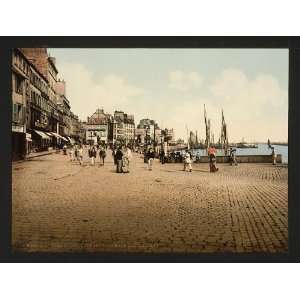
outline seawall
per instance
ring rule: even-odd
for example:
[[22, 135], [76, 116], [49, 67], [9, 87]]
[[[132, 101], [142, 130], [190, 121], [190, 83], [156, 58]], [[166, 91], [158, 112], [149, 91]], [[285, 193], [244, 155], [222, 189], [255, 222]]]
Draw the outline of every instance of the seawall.
[[[236, 155], [236, 159], [238, 163], [272, 163], [272, 156], [270, 155]], [[216, 156], [217, 162], [218, 163], [229, 163], [229, 156]], [[196, 163], [207, 163], [210, 161], [209, 160], [208, 156], [201, 156], [199, 160], [196, 161]], [[278, 163], [282, 163], [282, 156], [281, 154], [277, 154], [277, 157], [276, 162]]]

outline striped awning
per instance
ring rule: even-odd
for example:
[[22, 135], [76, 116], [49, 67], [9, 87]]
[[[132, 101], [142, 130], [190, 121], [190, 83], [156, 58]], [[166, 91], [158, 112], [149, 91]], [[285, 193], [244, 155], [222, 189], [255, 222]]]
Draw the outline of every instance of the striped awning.
[[50, 138], [47, 134], [43, 132], [38, 130], [33, 130], [40, 136], [41, 136], [42, 139], [50, 139]]
[[60, 135], [54, 132], [51, 132], [51, 134], [57, 138], [62, 138]]
[[52, 135], [57, 138], [64, 139], [62, 140], [67, 141], [69, 140], [59, 134], [54, 132], [51, 132]]

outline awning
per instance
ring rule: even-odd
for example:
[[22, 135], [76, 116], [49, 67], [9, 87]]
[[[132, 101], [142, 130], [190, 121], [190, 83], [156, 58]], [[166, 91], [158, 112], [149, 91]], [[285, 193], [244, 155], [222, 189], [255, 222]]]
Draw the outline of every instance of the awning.
[[42, 139], [50, 139], [50, 137], [48, 135], [41, 131], [35, 130], [34, 130], [37, 134], [41, 136]]
[[69, 137], [68, 136], [69, 141], [73, 144], [75, 144], [75, 140], [73, 138]]
[[57, 138], [62, 138], [60, 135], [54, 132], [51, 132], [51, 134]]
[[69, 140], [59, 134], [54, 132], [51, 132], [52, 136], [56, 137], [57, 138], [64, 139], [62, 140], [67, 141]]

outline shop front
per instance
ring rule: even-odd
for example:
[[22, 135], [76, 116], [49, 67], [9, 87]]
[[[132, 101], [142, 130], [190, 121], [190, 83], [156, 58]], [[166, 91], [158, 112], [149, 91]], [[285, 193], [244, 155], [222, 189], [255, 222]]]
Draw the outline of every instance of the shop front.
[[37, 130], [33, 130], [32, 133], [32, 147], [33, 151], [38, 152], [43, 151], [47, 151], [49, 147], [53, 146], [52, 145], [52, 140], [49, 135], [45, 132]]
[[31, 136], [32, 138], [31, 134], [27, 133], [26, 134], [26, 155], [29, 155], [31, 153], [32, 149], [32, 140]]
[[68, 141], [68, 139], [64, 137], [59, 134], [54, 132], [50, 132], [50, 134], [54, 137], [55, 141], [54, 144], [55, 142], [55, 147], [59, 147], [57, 148], [62, 149], [63, 145], [67, 143]]
[[13, 131], [12, 134], [12, 160], [20, 160], [25, 158], [26, 152], [26, 134], [23, 132]]

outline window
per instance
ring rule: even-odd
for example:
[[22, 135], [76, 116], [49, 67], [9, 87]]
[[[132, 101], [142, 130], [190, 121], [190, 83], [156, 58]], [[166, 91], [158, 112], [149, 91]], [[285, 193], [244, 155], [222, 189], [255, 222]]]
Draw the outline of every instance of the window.
[[14, 103], [13, 106], [13, 122], [19, 123], [23, 121], [23, 116], [25, 115], [24, 113], [25, 111], [22, 104]]
[[32, 103], [36, 104], [35, 94], [32, 90], [31, 95]]
[[23, 94], [23, 80], [20, 76], [16, 75], [15, 78], [15, 92], [19, 94]]

